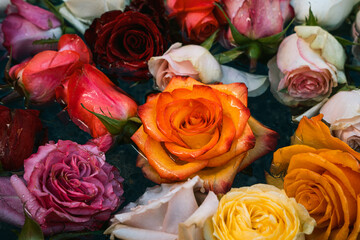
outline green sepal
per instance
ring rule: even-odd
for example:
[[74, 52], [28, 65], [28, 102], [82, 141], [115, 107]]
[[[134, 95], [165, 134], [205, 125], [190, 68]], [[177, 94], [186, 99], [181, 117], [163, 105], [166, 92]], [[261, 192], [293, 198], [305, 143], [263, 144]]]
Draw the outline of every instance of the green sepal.
[[360, 72], [360, 66], [356, 66], [347, 64], [345, 64], [345, 68], [347, 68], [347, 69], [355, 71]]
[[214, 2], [214, 3], [219, 9], [222, 12], [226, 19], [228, 23], [233, 37], [236, 44], [240, 45], [248, 43], [252, 40], [251, 39], [241, 34], [231, 22], [227, 15], [222, 8], [217, 2]]
[[21, 240], [44, 240], [44, 236], [39, 224], [31, 218], [27, 211], [24, 208], [25, 218], [25, 222], [23, 226], [18, 239]]
[[32, 42], [32, 45], [40, 45], [49, 44], [53, 44], [58, 43], [59, 39], [51, 38], [47, 38], [49, 39], [44, 39], [36, 40]]
[[228, 63], [232, 61], [245, 52], [239, 48], [234, 48], [232, 49], [227, 51], [214, 55], [215, 59], [220, 63], [218, 64], [224, 64]]
[[345, 91], [358, 90], [358, 88], [356, 87], [357, 86], [351, 85], [346, 84], [337, 91]]
[[318, 26], [318, 20], [314, 15], [311, 9], [311, 5], [309, 8], [309, 16], [307, 17], [305, 17], [305, 25], [308, 26]]
[[296, 19], [292, 19], [290, 22], [281, 32], [274, 35], [262, 38], [259, 38], [258, 41], [263, 44], [268, 44], [279, 43], [282, 38], [286, 33], [287, 31], [290, 27], [294, 21]]
[[104, 125], [109, 132], [113, 135], [117, 135], [121, 134], [122, 135], [130, 136], [135, 132], [132, 128], [140, 124], [138, 123], [142, 121], [134, 117], [132, 117], [126, 120], [119, 120], [100, 114], [94, 112], [88, 109], [81, 103], [81, 106], [88, 111], [96, 116]]
[[334, 36], [337, 40], [343, 47], [355, 45], [360, 46], [360, 43], [356, 43], [346, 39], [338, 36]]
[[208, 50], [210, 50], [216, 38], [219, 31], [220, 30], [216, 30], [212, 35], [201, 44], [201, 46], [207, 49]]
[[[57, 17], [60, 22], [62, 31], [64, 34], [65, 30], [65, 22], [63, 17], [60, 13], [57, 7], [52, 4], [49, 0], [42, 0], [44, 4], [49, 10], [50, 11]], [[52, 27], [51, 25], [50, 27]]]

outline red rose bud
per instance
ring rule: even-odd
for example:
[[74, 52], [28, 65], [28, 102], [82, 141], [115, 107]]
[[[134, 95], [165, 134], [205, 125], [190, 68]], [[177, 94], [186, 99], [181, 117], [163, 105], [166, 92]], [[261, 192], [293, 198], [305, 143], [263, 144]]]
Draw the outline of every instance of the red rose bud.
[[104, 13], [100, 18], [95, 19], [89, 29], [85, 32], [84, 36], [86, 41], [89, 45], [94, 55], [94, 61], [102, 67], [106, 69], [111, 73], [123, 79], [134, 81], [148, 80], [151, 76], [148, 69], [147, 62], [152, 56], [159, 56], [163, 54], [166, 45], [161, 33], [154, 22], [147, 16], [141, 13], [132, 11], [128, 11], [124, 13], [120, 11], [112, 11]]
[[18, 170], [23, 167], [24, 159], [28, 158], [32, 154], [37, 134], [41, 132], [42, 128], [42, 124], [39, 118], [39, 111], [35, 110], [27, 110], [17, 109], [13, 112], [7, 107], [0, 105], [0, 161], [4, 170]]
[[11, 79], [19, 85], [31, 102], [39, 104], [47, 103], [55, 98], [55, 88], [59, 86], [64, 78], [68, 75], [72, 73], [74, 69], [81, 66], [82, 63], [90, 63], [92, 57], [88, 48], [78, 35], [66, 34], [61, 37], [58, 45], [59, 51], [44, 51], [35, 55], [32, 59], [14, 66], [10, 70], [9, 74]]
[[98, 117], [89, 111], [117, 120], [125, 120], [136, 115], [137, 109], [137, 104], [112, 82], [100, 70], [89, 64], [85, 64], [81, 69], [77, 69], [72, 75], [66, 78], [63, 84], [56, 89], [56, 96], [59, 101], [67, 105], [67, 110], [72, 121], [83, 130], [91, 134], [95, 138], [107, 134], [108, 131], [102, 122], [98, 118]]

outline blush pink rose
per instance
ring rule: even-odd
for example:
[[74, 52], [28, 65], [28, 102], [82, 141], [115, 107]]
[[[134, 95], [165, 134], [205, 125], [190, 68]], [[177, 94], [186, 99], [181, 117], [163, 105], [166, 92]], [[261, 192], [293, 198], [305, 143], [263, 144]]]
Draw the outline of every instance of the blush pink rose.
[[[240, 33], [252, 39], [257, 39], [273, 35], [281, 32], [285, 22], [293, 17], [294, 13], [289, 0], [240, 0], [236, 1], [232, 0], [224, 0], [225, 10], [229, 17], [232, 23]], [[225, 38], [231, 43], [234, 41], [230, 29], [225, 33]]]
[[276, 57], [269, 61], [268, 65], [271, 90], [275, 98], [282, 103], [289, 106], [306, 105], [314, 105], [330, 95], [333, 87], [335, 87], [339, 84], [346, 83], [345, 75], [343, 71], [346, 57], [345, 52], [340, 43], [331, 35], [326, 31], [319, 27], [315, 26], [296, 26], [295, 33], [284, 39], [280, 46]]
[[46, 235], [50, 235], [61, 232], [89, 230], [91, 231], [99, 229], [110, 217], [111, 213], [118, 208], [122, 201], [121, 197], [123, 193], [122, 185], [123, 179], [120, 177], [119, 172], [116, 168], [105, 162], [105, 156], [96, 145], [89, 143], [84, 145], [80, 145], [71, 141], [62, 141], [60, 139], [58, 143], [50, 143], [39, 148], [38, 152], [25, 160], [24, 165], [25, 172], [24, 177], [26, 184], [16, 175], [13, 175], [10, 180], [18, 196], [33, 219], [37, 221]]

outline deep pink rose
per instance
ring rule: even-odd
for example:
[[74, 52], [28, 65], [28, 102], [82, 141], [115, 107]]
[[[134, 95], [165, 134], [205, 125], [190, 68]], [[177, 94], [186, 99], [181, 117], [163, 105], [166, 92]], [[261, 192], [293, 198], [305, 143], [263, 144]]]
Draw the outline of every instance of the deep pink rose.
[[74, 34], [64, 34], [59, 40], [58, 47], [58, 51], [47, 50], [39, 53], [29, 60], [14, 66], [10, 70], [9, 74], [13, 81], [14, 81], [19, 85], [31, 102], [39, 104], [47, 103], [55, 98], [55, 88], [59, 86], [64, 78], [84, 63], [92, 63], [92, 56], [90, 51], [80, 37]]
[[92, 231], [101, 228], [102, 224], [109, 219], [112, 212], [118, 208], [122, 201], [121, 197], [123, 193], [122, 185], [123, 179], [119, 176], [119, 172], [116, 168], [105, 162], [105, 156], [96, 145], [89, 143], [84, 145], [80, 145], [71, 141], [65, 141], [59, 140], [59, 143], [50, 143], [39, 148], [38, 152], [25, 160], [24, 165], [25, 170], [24, 177], [27, 185], [16, 175], [11, 176], [11, 183], [16, 192], [33, 219], [37, 221], [46, 235], [50, 235], [61, 232], [89, 230]]
[[[290, 0], [240, 0], [236, 1], [232, 0], [224, 0], [225, 10], [228, 15], [230, 20], [240, 33], [252, 39], [257, 39], [273, 35], [282, 32], [284, 23], [294, 15], [292, 7], [290, 5]], [[225, 33], [225, 37], [231, 44], [234, 41], [230, 29]]]
[[60, 21], [56, 18], [54, 14], [46, 10], [30, 4], [22, 0], [11, 0], [12, 5], [9, 5], [6, 11], [7, 16], [1, 24], [1, 28], [3, 35], [3, 45], [9, 52], [11, 51], [13, 59], [20, 61], [25, 59], [43, 50], [56, 48], [56, 45], [32, 45], [33, 41], [42, 39], [59, 38], [62, 33], [60, 26]]

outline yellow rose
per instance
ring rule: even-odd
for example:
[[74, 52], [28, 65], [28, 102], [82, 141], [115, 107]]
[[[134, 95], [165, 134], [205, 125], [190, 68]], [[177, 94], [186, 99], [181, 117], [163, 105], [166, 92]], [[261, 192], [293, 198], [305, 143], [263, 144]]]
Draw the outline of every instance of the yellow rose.
[[205, 231], [213, 231], [213, 235], [205, 233], [206, 239], [232, 240], [241, 239], [274, 239], [278, 240], [285, 239], [304, 239], [304, 234], [311, 234], [316, 224], [315, 220], [309, 216], [308, 212], [302, 205], [297, 203], [294, 198], [288, 198], [283, 190], [281, 190], [271, 185], [261, 184], [257, 184], [252, 186], [233, 189], [221, 198], [217, 212], [212, 218], [212, 230]]

